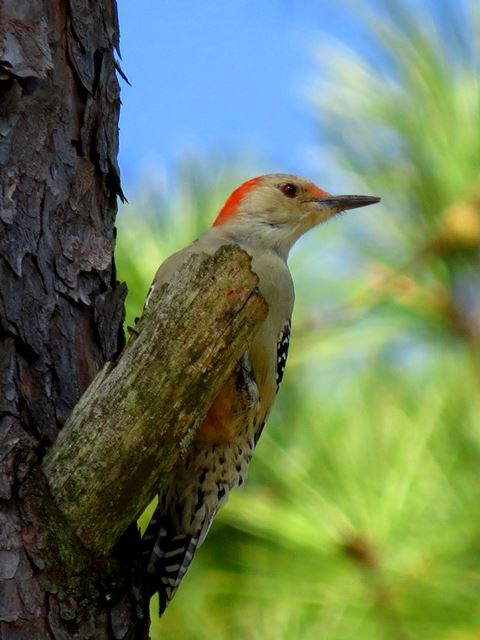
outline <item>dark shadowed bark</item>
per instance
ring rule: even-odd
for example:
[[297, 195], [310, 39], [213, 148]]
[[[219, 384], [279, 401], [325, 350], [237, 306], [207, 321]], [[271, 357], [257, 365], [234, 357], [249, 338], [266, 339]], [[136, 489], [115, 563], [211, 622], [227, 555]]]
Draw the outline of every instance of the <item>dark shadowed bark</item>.
[[116, 198], [120, 191], [117, 163], [119, 89], [115, 71], [114, 53], [118, 40], [115, 0], [0, 0], [0, 34], [0, 639], [125, 638], [141, 631], [136, 619], [145, 615], [145, 604], [134, 602], [130, 558], [123, 552], [100, 561], [82, 548], [53, 507], [37, 468], [41, 457], [54, 440], [70, 412], [101, 367], [121, 350], [124, 287], [116, 283], [113, 257]]

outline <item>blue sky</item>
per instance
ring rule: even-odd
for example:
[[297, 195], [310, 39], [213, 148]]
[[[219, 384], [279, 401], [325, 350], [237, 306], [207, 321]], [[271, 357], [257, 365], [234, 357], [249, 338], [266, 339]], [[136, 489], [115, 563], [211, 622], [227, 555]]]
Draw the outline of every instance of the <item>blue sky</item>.
[[351, 44], [362, 44], [351, 19], [329, 0], [207, 0], [201, 3], [190, 0], [118, 0], [121, 35], [122, 66], [133, 87], [123, 84], [119, 158], [124, 186], [128, 192], [150, 175], [174, 172], [175, 166], [181, 156], [192, 151], [207, 156], [220, 153], [236, 158], [246, 153], [258, 157], [258, 166], [267, 171], [287, 171], [307, 175], [313, 171], [310, 150], [318, 135], [312, 111], [304, 97], [309, 84], [318, 72], [313, 55], [314, 43], [333, 36]]

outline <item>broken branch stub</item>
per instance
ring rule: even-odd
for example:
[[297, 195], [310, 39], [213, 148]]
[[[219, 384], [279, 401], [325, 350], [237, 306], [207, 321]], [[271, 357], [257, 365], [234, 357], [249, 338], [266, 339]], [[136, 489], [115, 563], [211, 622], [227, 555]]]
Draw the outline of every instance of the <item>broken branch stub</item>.
[[133, 337], [116, 363], [108, 363], [99, 373], [76, 406], [57, 440], [45, 458], [43, 466], [53, 497], [84, 544], [98, 553], [107, 553], [130, 523], [135, 520], [156, 493], [163, 477], [186, 449], [221, 386], [229, 377], [253, 338], [256, 329], [267, 314], [267, 305], [256, 289], [258, 278], [250, 269], [250, 257], [236, 246], [224, 246], [213, 257], [203, 254], [191, 256], [167, 286], [153, 295]]

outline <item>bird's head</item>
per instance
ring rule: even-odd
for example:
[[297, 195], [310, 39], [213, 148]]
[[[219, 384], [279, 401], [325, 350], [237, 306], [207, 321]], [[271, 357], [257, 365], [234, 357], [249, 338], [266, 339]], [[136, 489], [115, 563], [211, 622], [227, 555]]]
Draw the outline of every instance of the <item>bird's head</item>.
[[286, 255], [296, 240], [307, 231], [344, 210], [361, 207], [379, 202], [381, 198], [368, 196], [349, 195], [333, 196], [306, 179], [287, 174], [272, 174], [251, 179], [240, 186], [231, 194], [214, 222], [214, 226], [225, 226], [226, 232], [230, 226], [237, 231], [260, 237], [265, 244], [270, 244]]

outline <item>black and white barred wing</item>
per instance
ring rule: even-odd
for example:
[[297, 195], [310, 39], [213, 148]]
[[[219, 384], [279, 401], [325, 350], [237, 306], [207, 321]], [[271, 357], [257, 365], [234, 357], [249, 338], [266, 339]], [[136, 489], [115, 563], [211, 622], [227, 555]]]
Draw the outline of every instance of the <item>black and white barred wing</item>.
[[287, 323], [279, 334], [277, 342], [277, 357], [276, 380], [277, 393], [284, 374], [288, 355], [291, 327], [290, 323]]

